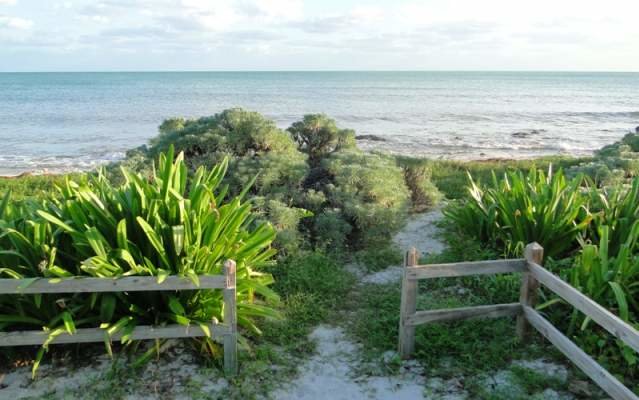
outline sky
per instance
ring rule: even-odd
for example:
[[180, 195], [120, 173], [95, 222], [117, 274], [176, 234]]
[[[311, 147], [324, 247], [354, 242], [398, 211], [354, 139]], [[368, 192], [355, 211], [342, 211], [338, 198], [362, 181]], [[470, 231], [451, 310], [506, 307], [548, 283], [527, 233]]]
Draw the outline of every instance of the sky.
[[106, 0], [100, 1], [0, 0], [0, 71], [267, 70], [558, 70], [581, 71], [639, 71], [639, 0], [387, 0], [365, 1], [343, 0]]

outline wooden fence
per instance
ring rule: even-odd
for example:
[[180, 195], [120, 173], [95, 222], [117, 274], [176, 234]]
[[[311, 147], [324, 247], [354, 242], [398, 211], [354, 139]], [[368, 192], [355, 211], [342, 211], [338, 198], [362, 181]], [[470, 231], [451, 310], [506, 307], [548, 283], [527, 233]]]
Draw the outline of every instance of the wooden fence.
[[[409, 358], [414, 351], [415, 341], [415, 326], [425, 323], [476, 318], [493, 318], [507, 316], [517, 316], [517, 333], [522, 342], [528, 336], [531, 325], [615, 400], [628, 399], [635, 400], [639, 398], [564, 335], [539, 313], [534, 309], [537, 291], [541, 284], [586, 315], [628, 346], [639, 353], [639, 332], [631, 326], [604, 308], [558, 277], [542, 267], [543, 249], [538, 243], [532, 243], [525, 247], [524, 259], [517, 259], [426, 265], [418, 265], [417, 251], [413, 248], [407, 254], [402, 283], [399, 335], [399, 352], [402, 358]], [[515, 303], [423, 311], [416, 311], [416, 304], [418, 281], [422, 279], [504, 273], [522, 272], [522, 280], [519, 303]]]
[[[122, 277], [114, 279], [104, 278], [33, 279], [0, 279], [0, 294], [86, 293], [107, 292], [163, 291], [214, 289], [222, 289], [224, 302], [224, 323], [212, 321], [209, 327], [211, 336], [216, 340], [221, 340], [224, 347], [224, 370], [231, 375], [237, 373], [237, 322], [236, 299], [236, 265], [234, 261], [229, 260], [224, 263], [224, 275], [209, 275], [199, 276], [199, 285], [195, 285], [190, 279], [176, 276], [169, 276], [160, 284], [157, 277], [141, 276]], [[129, 336], [134, 340], [205, 337], [207, 333], [199, 326], [187, 326], [174, 324], [165, 326], [137, 326]], [[0, 332], [0, 347], [31, 345], [41, 345], [48, 339], [48, 333], [43, 331], [15, 331], [11, 332]], [[84, 328], [77, 330], [74, 334], [64, 333], [55, 337], [50, 344], [88, 343], [105, 341], [105, 330], [100, 328]], [[111, 336], [111, 340], [120, 340], [123, 334], [119, 333]]]

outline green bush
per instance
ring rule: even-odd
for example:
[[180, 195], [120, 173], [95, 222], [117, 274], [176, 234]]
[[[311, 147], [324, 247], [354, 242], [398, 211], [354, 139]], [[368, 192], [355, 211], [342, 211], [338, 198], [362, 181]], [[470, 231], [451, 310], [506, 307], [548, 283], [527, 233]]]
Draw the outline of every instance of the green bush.
[[[272, 283], [272, 276], [259, 272], [276, 252], [269, 247], [276, 231], [267, 223], [254, 226], [250, 203], [243, 202], [241, 196], [226, 199], [227, 188], [221, 186], [228, 164], [225, 159], [211, 170], [200, 168], [190, 176], [181, 153], [173, 163], [173, 151], [170, 147], [168, 155], [160, 154], [157, 172], [150, 180], [123, 169], [122, 173], [127, 181], [116, 188], [100, 173], [84, 184], [68, 180], [59, 189], [59, 195], [39, 203], [29, 202], [16, 212], [6, 198], [0, 210], [0, 276], [18, 279], [43, 277], [64, 279], [79, 276], [112, 278], [131, 275], [154, 276], [161, 282], [169, 275], [185, 276], [198, 283], [198, 275], [221, 275], [223, 261], [231, 259], [237, 261], [238, 323], [250, 332], [259, 333], [254, 317], [278, 317], [277, 313], [257, 299], [277, 300], [277, 296], [267, 286]], [[123, 342], [127, 343], [130, 332], [136, 325], [173, 323], [204, 326], [214, 319], [223, 320], [223, 300], [221, 291], [204, 290], [200, 291], [166, 292], [98, 293], [66, 295], [0, 296], [0, 330], [10, 330], [34, 327], [48, 331], [51, 338], [64, 332], [73, 333], [77, 327], [103, 327], [106, 335], [124, 332]], [[203, 348], [214, 350], [214, 342], [206, 337]], [[34, 370], [47, 347], [46, 343], [40, 351]]]
[[312, 164], [316, 164], [322, 158], [332, 152], [340, 149], [355, 148], [355, 135], [354, 131], [345, 129], [338, 129], [335, 121], [322, 114], [310, 114], [304, 116], [302, 121], [295, 122], [288, 129], [294, 139], [298, 144], [300, 150], [308, 154]]
[[259, 213], [263, 216], [263, 221], [267, 221], [273, 225], [278, 232], [277, 237], [274, 243], [283, 255], [289, 255], [298, 251], [303, 244], [305, 237], [298, 229], [301, 219], [313, 216], [307, 210], [300, 208], [289, 206], [277, 200], [269, 200], [263, 197], [253, 197], [253, 202], [260, 211]]
[[327, 209], [317, 216], [314, 221], [314, 231], [316, 247], [321, 250], [336, 253], [344, 251], [348, 242], [348, 238], [351, 233], [353, 228], [348, 222], [343, 219], [341, 210], [337, 209]]
[[583, 173], [591, 177], [600, 186], [609, 186], [618, 184], [639, 175], [639, 135], [630, 132], [619, 141], [604, 147], [596, 152], [593, 160], [588, 162], [584, 162], [570, 168], [567, 172], [572, 174], [577, 173]]
[[250, 112], [238, 108], [226, 110], [213, 116], [192, 120], [174, 119], [165, 121], [160, 127], [160, 135], [151, 141], [150, 154], [154, 155], [174, 145], [177, 150], [184, 152], [187, 163], [194, 169], [202, 165], [207, 166], [216, 164], [225, 157], [230, 156], [230, 172], [226, 180], [232, 185], [231, 193], [239, 193], [238, 189], [247, 185], [259, 174], [253, 189], [254, 193], [286, 201], [286, 196], [299, 189], [308, 171], [305, 155], [297, 150], [296, 144], [287, 133], [276, 127], [275, 123], [254, 112]]
[[626, 172], [622, 169], [618, 168], [604, 160], [597, 160], [570, 167], [566, 171], [566, 176], [570, 178], [574, 178], [580, 175], [584, 175], [590, 178], [597, 187], [615, 186], [622, 183], [627, 179]]
[[[147, 159], [173, 145], [185, 154], [185, 160], [192, 170], [201, 165], [213, 165], [225, 157], [229, 158], [229, 172], [224, 181], [233, 195], [239, 194], [241, 189], [252, 184], [249, 193], [261, 216], [274, 224], [278, 232], [276, 245], [284, 256], [304, 248], [306, 238], [307, 248], [341, 250], [348, 246], [361, 247], [374, 243], [383, 243], [402, 226], [413, 199], [415, 209], [422, 210], [438, 200], [438, 192], [430, 181], [430, 169], [417, 164], [408, 168], [406, 174], [398, 166], [394, 157], [366, 154], [356, 148], [354, 131], [338, 128], [335, 121], [322, 114], [312, 114], [295, 123], [286, 131], [277, 128], [275, 123], [254, 112], [231, 108], [213, 116], [190, 120], [179, 118], [166, 120], [160, 127], [160, 135], [152, 140], [149, 148], [143, 147], [130, 152], [125, 164], [133, 165], [149, 174]], [[333, 222], [337, 223], [332, 229], [328, 224]]]
[[442, 195], [432, 181], [432, 170], [425, 160], [409, 159], [400, 159], [399, 162], [403, 170], [405, 183], [410, 191], [413, 211], [420, 212], [431, 208], [441, 200]]
[[494, 174], [491, 186], [483, 188], [470, 177], [470, 198], [452, 206], [445, 210], [446, 217], [456, 224], [459, 229], [475, 237], [482, 242], [511, 254], [519, 253], [527, 243], [536, 241], [544, 247], [545, 255], [554, 258], [562, 256], [575, 249], [579, 235], [585, 232], [592, 218], [588, 208], [588, 197], [582, 193], [583, 177], [576, 177], [568, 182], [561, 171], [553, 174], [550, 167], [548, 175], [538, 170], [531, 170], [526, 176], [521, 172], [508, 172], [500, 182]]
[[375, 154], [367, 154], [357, 151], [339, 151], [324, 160], [324, 167], [333, 176], [333, 183], [327, 186], [327, 194], [332, 204], [342, 209], [345, 216], [357, 230], [359, 242], [367, 244], [378, 243], [386, 240], [404, 224], [410, 202], [410, 194], [404, 183], [402, 171], [391, 158]]
[[[277, 245], [285, 254], [299, 247], [303, 235], [299, 232], [299, 227], [290, 223], [294, 219], [299, 222], [300, 207], [294, 205], [293, 200], [302, 190], [302, 185], [309, 170], [306, 160], [308, 156], [297, 150], [297, 145], [288, 133], [278, 128], [273, 121], [267, 119], [258, 113], [235, 108], [224, 111], [213, 116], [190, 120], [179, 118], [169, 119], [162, 123], [159, 136], [151, 140], [151, 147], [145, 151], [147, 158], [167, 149], [171, 145], [184, 152], [186, 162], [193, 171], [200, 166], [214, 165], [224, 158], [229, 158], [229, 171], [224, 182], [229, 185], [230, 193], [236, 195], [245, 187], [250, 186], [250, 195], [263, 199], [256, 203], [259, 211], [268, 218], [272, 216], [277, 219], [272, 220], [278, 230]], [[126, 162], [142, 166], [139, 152], [131, 152]], [[283, 209], [290, 206], [289, 210]]]

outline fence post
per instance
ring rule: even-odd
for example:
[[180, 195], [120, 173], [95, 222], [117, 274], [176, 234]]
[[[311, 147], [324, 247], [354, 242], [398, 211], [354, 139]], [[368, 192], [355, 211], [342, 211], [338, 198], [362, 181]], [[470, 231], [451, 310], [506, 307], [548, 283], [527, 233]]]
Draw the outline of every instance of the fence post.
[[224, 352], [224, 368], [226, 373], [230, 375], [236, 374], [238, 369], [237, 350], [237, 328], [236, 295], [236, 263], [232, 260], [227, 260], [224, 264], [224, 271], [226, 279], [226, 283], [223, 295], [224, 299], [224, 323], [229, 327], [229, 332], [225, 335], [223, 340]]
[[418, 257], [417, 250], [413, 247], [407, 252], [405, 260], [403, 274], [401, 290], [401, 298], [399, 330], [399, 353], [402, 359], [409, 359], [413, 352], [415, 345], [415, 327], [406, 324], [407, 318], [416, 313], [417, 280], [408, 279], [407, 268], [418, 265]]
[[[522, 275], [522, 279], [520, 291], [520, 302], [522, 306], [527, 306], [534, 307], [537, 299], [537, 291], [539, 287], [539, 282], [534, 278], [530, 272], [524, 272]], [[538, 243], [534, 242], [527, 245], [524, 251], [524, 257], [527, 262], [532, 262], [542, 266], [543, 258], [543, 249]], [[527, 337], [529, 329], [529, 324], [522, 312], [517, 318], [517, 324], [516, 329], [518, 337], [520, 341], [525, 341]]]

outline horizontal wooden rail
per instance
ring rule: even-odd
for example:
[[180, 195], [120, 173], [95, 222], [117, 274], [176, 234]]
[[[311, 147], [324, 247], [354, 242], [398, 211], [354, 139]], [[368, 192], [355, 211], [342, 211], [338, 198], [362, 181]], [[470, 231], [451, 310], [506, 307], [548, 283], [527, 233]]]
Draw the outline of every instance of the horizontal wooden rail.
[[[409, 358], [414, 349], [415, 334], [414, 330], [416, 325], [438, 321], [445, 321], [475, 318], [492, 318], [517, 315], [517, 333], [521, 340], [525, 340], [530, 326], [537, 330], [615, 400], [639, 400], [637, 396], [558, 330], [534, 309], [539, 285], [543, 285], [590, 318], [633, 349], [639, 353], [639, 331], [606, 309], [560, 278], [542, 267], [543, 249], [538, 243], [530, 243], [525, 247], [524, 259], [502, 260], [458, 263], [452, 264], [416, 265], [417, 254], [414, 248], [408, 253], [402, 284], [402, 296], [400, 314], [399, 352], [402, 358]], [[480, 306], [438, 310], [416, 311], [416, 302], [417, 280], [422, 279], [505, 273], [522, 272], [522, 279], [519, 303]]]
[[[76, 277], [70, 278], [6, 279], [0, 279], [0, 294], [9, 295], [59, 293], [135, 292], [144, 291], [166, 291], [216, 289], [223, 289], [224, 313], [224, 324], [213, 321], [209, 326], [212, 337], [223, 342], [224, 350], [224, 367], [228, 374], [237, 373], [237, 312], [236, 265], [234, 261], [228, 259], [224, 264], [224, 275], [198, 275], [198, 285], [189, 278], [177, 276], [169, 276], [158, 284], [158, 277], [150, 276], [136, 276], [113, 278]], [[207, 336], [204, 330], [199, 326], [167, 325], [169, 326], [141, 326], [134, 328], [130, 336], [132, 340], [141, 340], [202, 337]], [[49, 336], [49, 332], [41, 331], [13, 331], [9, 332], [0, 332], [0, 347], [32, 345], [43, 345]], [[99, 328], [82, 328], [71, 334], [65, 332], [55, 337], [50, 343], [59, 344], [101, 342], [105, 340], [106, 330]], [[109, 337], [112, 340], [120, 340], [123, 333], [116, 333]]]
[[222, 275], [204, 275], [199, 277], [199, 286], [195, 285], [191, 279], [177, 276], [169, 276], [162, 283], [158, 283], [158, 277], [148, 276], [135, 276], [115, 278], [100, 278], [82, 277], [66, 278], [14, 279], [0, 279], [0, 294], [33, 294], [56, 293], [79, 293], [112, 292], [155, 291], [186, 290], [211, 289], [222, 289], [226, 287], [226, 277]]
[[472, 262], [466, 262], [446, 264], [440, 264], [422, 265], [406, 267], [406, 277], [410, 280], [416, 280], [436, 278], [453, 277], [506, 273], [521, 272], [526, 271], [526, 259], [506, 259], [504, 260], [495, 260]]
[[[154, 339], [185, 338], [204, 337], [206, 334], [199, 325], [186, 326], [180, 325], [170, 325], [161, 327], [145, 326], [140, 326], [135, 328], [131, 334], [131, 340], [149, 340]], [[42, 345], [47, 339], [50, 333], [43, 331], [15, 331], [13, 332], [0, 333], [0, 347], [22, 346], [29, 345]], [[66, 332], [56, 336], [51, 343], [56, 344], [89, 343], [96, 342], [103, 342], [105, 339], [106, 330], [99, 328], [87, 328], [85, 329], [79, 329], [72, 335]], [[218, 324], [214, 323], [209, 325], [210, 333], [213, 338], [217, 338], [230, 333], [229, 327], [223, 324]], [[121, 339], [123, 333], [119, 332], [112, 335], [109, 339], [116, 341]]]
[[531, 262], [528, 266], [531, 273], [539, 282], [558, 295], [570, 304], [599, 324], [603, 328], [635, 350], [639, 353], [639, 332], [627, 323], [585, 295], [557, 276], [548, 271], [539, 265]]
[[494, 318], [519, 315], [521, 312], [521, 303], [511, 303], [507, 304], [489, 305], [449, 309], [445, 309], [422, 311], [418, 311], [412, 315], [407, 317], [406, 324], [413, 326], [432, 322], [436, 322], [482, 318]]
[[550, 323], [531, 307], [524, 306], [523, 311], [524, 315], [529, 323], [565, 355], [569, 359], [615, 400], [635, 400], [639, 399], [632, 391], [627, 388], [611, 374], [603, 368], [593, 359], [565, 336]]

